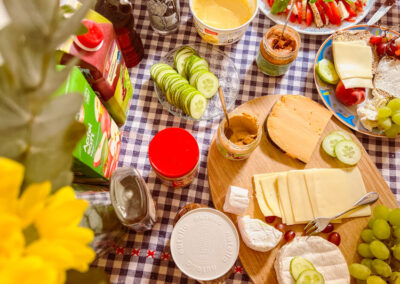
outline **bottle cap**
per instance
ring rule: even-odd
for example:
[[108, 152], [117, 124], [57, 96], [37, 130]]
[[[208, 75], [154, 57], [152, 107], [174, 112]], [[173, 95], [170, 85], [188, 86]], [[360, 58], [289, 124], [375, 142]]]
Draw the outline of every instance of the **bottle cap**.
[[99, 25], [95, 22], [90, 20], [84, 20], [83, 19], [82, 24], [84, 24], [88, 30], [88, 32], [82, 35], [79, 35], [75, 37], [74, 41], [78, 46], [84, 50], [89, 51], [96, 51], [100, 49], [104, 41], [104, 34], [102, 30]]

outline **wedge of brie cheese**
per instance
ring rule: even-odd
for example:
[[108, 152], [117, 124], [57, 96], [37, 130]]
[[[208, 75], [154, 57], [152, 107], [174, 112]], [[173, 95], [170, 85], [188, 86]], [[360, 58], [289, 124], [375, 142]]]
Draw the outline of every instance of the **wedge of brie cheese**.
[[230, 186], [225, 198], [225, 202], [223, 208], [224, 212], [232, 213], [233, 214], [240, 215], [245, 213], [249, 204], [248, 190], [238, 187], [234, 186]]
[[243, 241], [248, 247], [254, 250], [262, 252], [266, 252], [272, 249], [277, 246], [280, 241], [282, 237], [282, 232], [267, 224], [258, 219], [251, 219], [248, 215], [238, 218], [238, 224], [239, 230]]
[[313, 264], [316, 270], [322, 274], [326, 284], [345, 284], [350, 283], [350, 276], [345, 258], [337, 246], [322, 238], [317, 236], [310, 236], [308, 237], [297, 237], [292, 241], [281, 248], [275, 260], [274, 267], [279, 284], [286, 284], [295, 283], [290, 272], [290, 263], [293, 257], [300, 256], [305, 258]]

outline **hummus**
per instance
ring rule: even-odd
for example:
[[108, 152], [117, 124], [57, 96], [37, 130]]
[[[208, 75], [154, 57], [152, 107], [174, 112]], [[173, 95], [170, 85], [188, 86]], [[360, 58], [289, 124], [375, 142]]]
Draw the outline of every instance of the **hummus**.
[[[255, 141], [257, 137], [257, 121], [252, 117], [246, 114], [241, 115], [243, 116], [234, 116], [229, 119], [230, 124], [230, 128], [233, 132], [229, 140], [236, 145], [248, 145]], [[226, 122], [225, 127], [225, 132], [228, 125]]]

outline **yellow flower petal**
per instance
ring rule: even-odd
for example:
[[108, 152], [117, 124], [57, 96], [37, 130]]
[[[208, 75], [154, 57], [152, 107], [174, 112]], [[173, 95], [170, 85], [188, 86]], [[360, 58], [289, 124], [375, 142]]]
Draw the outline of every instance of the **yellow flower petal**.
[[11, 262], [5, 267], [0, 270], [0, 283], [5, 284], [35, 284], [39, 283], [44, 284], [59, 284], [60, 272], [48, 263], [44, 262], [40, 257], [34, 256], [29, 256], [27, 257], [21, 258], [17, 261]]
[[75, 200], [76, 198], [75, 192], [74, 191], [72, 187], [68, 186], [61, 188], [48, 199], [48, 207], [51, 208], [56, 207], [63, 203], [67, 201]]
[[53, 242], [56, 243], [60, 245], [65, 248], [73, 254], [74, 259], [72, 269], [75, 269], [81, 272], [84, 272], [88, 270], [89, 266], [90, 263], [95, 259], [95, 255], [96, 255], [92, 248], [76, 242], [68, 240], [57, 240]]
[[[13, 203], [13, 201], [17, 199], [20, 191], [20, 187], [22, 183], [24, 175], [24, 167], [20, 164], [12, 160], [0, 156], [0, 199]], [[13, 204], [2, 203], [2, 205], [7, 205], [8, 207]], [[0, 208], [0, 211], [2, 211], [6, 208]]]
[[26, 255], [39, 256], [44, 260], [53, 264], [57, 268], [61, 270], [66, 270], [73, 267], [74, 261], [74, 256], [72, 252], [62, 245], [56, 242], [43, 239], [34, 242], [26, 248]]
[[60, 228], [56, 230], [52, 238], [69, 240], [74, 241], [83, 244], [88, 244], [93, 241], [94, 235], [93, 231], [88, 228], [78, 227], [69, 227], [65, 228]]
[[35, 222], [37, 228], [41, 236], [52, 237], [57, 229], [61, 227], [78, 226], [81, 220], [84, 213], [88, 206], [88, 202], [84, 200], [76, 199], [61, 203], [56, 207], [46, 208], [39, 213], [38, 217]]
[[17, 258], [22, 254], [24, 249], [25, 241], [23, 234], [21, 230], [21, 224], [20, 220], [16, 216], [0, 214], [0, 267]]
[[47, 197], [51, 191], [51, 182], [44, 182], [42, 183], [38, 183], [29, 185], [23, 193], [18, 202], [17, 213], [22, 218], [24, 227], [27, 226], [33, 222], [37, 215], [43, 208]]

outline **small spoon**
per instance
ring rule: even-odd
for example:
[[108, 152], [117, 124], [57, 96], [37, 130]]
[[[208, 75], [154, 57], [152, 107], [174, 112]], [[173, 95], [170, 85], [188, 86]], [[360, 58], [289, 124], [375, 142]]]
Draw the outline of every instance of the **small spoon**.
[[295, 3], [294, 0], [291, 6], [290, 10], [288, 14], [283, 28], [282, 33], [279, 38], [278, 41], [276, 41], [273, 47], [274, 49], [276, 46], [280, 41], [284, 35], [284, 33], [286, 29], [288, 22], [294, 7]]
[[221, 85], [218, 90], [219, 94], [219, 96], [222, 106], [225, 116], [227, 122], [227, 126], [224, 130], [224, 133], [227, 139], [229, 140], [233, 134], [233, 132], [231, 128], [230, 129], [229, 117], [227, 112], [226, 107], [225, 101], [222, 88], [221, 89]]

